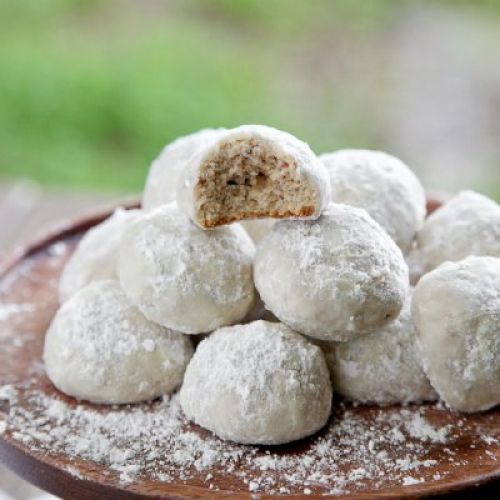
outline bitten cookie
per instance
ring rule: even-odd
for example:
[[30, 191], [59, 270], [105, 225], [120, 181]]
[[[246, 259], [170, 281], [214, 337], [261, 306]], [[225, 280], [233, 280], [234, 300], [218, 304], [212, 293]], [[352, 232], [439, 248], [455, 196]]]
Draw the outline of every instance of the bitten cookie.
[[212, 141], [224, 133], [226, 129], [203, 129], [188, 135], [183, 136], [166, 145], [159, 155], [151, 164], [142, 198], [142, 208], [145, 210], [150, 210], [162, 205], [167, 204], [176, 200], [176, 196], [177, 184], [180, 173], [185, 169], [191, 157]]
[[187, 168], [183, 170], [179, 179], [177, 200], [181, 209], [201, 228], [210, 228], [244, 219], [265, 218], [317, 218], [329, 201], [330, 191], [328, 175], [324, 166], [306, 144], [290, 134], [269, 127], [256, 125], [246, 125], [228, 131], [191, 159]]
[[345, 205], [331, 204], [319, 219], [314, 221], [280, 221], [275, 224], [272, 231], [258, 244], [254, 267], [254, 280], [261, 297], [267, 308], [283, 322], [299, 332], [324, 340], [345, 341], [380, 327], [397, 317], [403, 305], [409, 285], [408, 269], [400, 249], [388, 235], [364, 210]]
[[[142, 208], [147, 211], [151, 210], [168, 203], [176, 201], [178, 180], [180, 174], [187, 166], [191, 157], [198, 153], [209, 144], [226, 133], [226, 129], [205, 129], [179, 138], [166, 146], [151, 165], [142, 198]], [[242, 221], [242, 225], [256, 244], [268, 232], [274, 223], [274, 219], [254, 219]]]

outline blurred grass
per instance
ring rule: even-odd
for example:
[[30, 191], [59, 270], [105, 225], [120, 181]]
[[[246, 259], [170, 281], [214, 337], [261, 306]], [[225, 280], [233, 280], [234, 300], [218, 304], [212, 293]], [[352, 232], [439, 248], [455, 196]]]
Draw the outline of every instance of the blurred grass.
[[325, 18], [334, 17], [339, 23], [356, 13], [358, 26], [365, 30], [383, 20], [390, 10], [387, 2], [362, 3], [343, 0], [334, 5], [328, 0], [275, 0], [271, 2], [256, 0], [221, 0], [145, 1], [141, 5], [125, 2], [42, 0], [0, 0], [0, 176], [27, 176], [43, 183], [124, 190], [140, 189], [150, 161], [167, 142], [178, 136], [204, 127], [233, 126], [243, 123], [265, 123], [287, 129], [299, 135], [315, 135], [317, 143], [329, 143], [328, 136], [338, 137], [338, 133], [319, 122], [312, 125], [315, 117], [308, 116], [305, 124], [300, 104], [275, 85], [275, 75], [287, 61], [280, 60], [289, 43], [291, 32], [295, 44]]
[[[270, 2], [262, 0], [147, 0], [142, 2], [86, 0], [0, 0], [0, 176], [26, 176], [47, 184], [121, 190], [137, 190], [141, 188], [148, 165], [164, 144], [177, 136], [205, 127], [233, 126], [243, 123], [264, 123], [286, 129], [309, 141], [314, 148], [333, 148], [343, 144], [371, 146], [377, 142], [376, 127], [367, 124], [363, 116], [352, 112], [352, 102], [358, 99], [356, 87], [338, 87], [334, 103], [329, 95], [316, 100], [316, 107], [308, 107], [308, 94], [301, 96], [301, 88], [290, 90], [297, 83], [287, 81], [286, 68], [290, 54], [300, 53], [300, 44], [312, 33], [320, 40], [325, 29], [340, 30], [336, 36], [341, 40], [342, 31], [369, 33], [376, 37], [406, 2], [393, 0], [370, 2], [359, 0], [274, 0]], [[481, 2], [496, 8], [496, 2]]]
[[[243, 116], [250, 120], [255, 109], [252, 96], [261, 94], [262, 85], [261, 76], [250, 66], [239, 68], [239, 53], [230, 46], [206, 39], [208, 35], [186, 24], [172, 23], [167, 19], [157, 23], [153, 18], [145, 29], [128, 38], [127, 27], [114, 26], [114, 33], [108, 32], [105, 26], [93, 26], [100, 21], [82, 18], [93, 13], [88, 6], [77, 2], [72, 9], [84, 8], [78, 19], [65, 2], [52, 2], [47, 0], [19, 16], [0, 16], [4, 21], [0, 29], [0, 95], [2, 105], [0, 115], [0, 171], [5, 174], [22, 174], [43, 182], [107, 188], [136, 189], [141, 186], [146, 166], [163, 144], [177, 135], [206, 126], [220, 126]], [[256, 107], [262, 107], [265, 102], [262, 98]], [[13, 18], [11, 25], [5, 21]]]

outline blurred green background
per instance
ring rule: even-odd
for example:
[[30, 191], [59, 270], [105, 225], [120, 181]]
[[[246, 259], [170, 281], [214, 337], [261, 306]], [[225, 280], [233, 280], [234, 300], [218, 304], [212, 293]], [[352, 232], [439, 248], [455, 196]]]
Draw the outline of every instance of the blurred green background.
[[205, 127], [229, 127], [245, 123], [264, 123], [284, 129], [308, 141], [317, 152], [346, 147], [382, 148], [403, 158], [430, 186], [449, 189], [471, 186], [498, 197], [500, 189], [500, 1], [309, 0], [106, 0], [0, 0], [0, 177], [5, 178], [29, 178], [47, 185], [121, 192], [140, 191], [150, 162], [165, 144], [180, 135]]

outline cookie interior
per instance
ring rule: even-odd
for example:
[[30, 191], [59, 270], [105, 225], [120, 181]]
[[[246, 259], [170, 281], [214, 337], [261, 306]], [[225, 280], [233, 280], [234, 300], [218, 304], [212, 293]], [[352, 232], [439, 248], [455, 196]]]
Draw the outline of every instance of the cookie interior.
[[275, 143], [260, 138], [251, 137], [242, 139], [233, 139], [222, 143], [202, 164], [195, 189], [195, 195], [197, 211], [197, 219], [203, 227], [209, 228], [245, 219], [305, 217], [312, 216], [315, 211], [317, 193], [315, 189], [299, 170], [297, 162], [293, 157], [278, 150]]

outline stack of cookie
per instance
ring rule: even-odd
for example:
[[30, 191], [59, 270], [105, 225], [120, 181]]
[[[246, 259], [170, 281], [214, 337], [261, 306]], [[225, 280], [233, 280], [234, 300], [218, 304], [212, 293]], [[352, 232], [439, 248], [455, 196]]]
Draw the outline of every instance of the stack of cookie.
[[96, 403], [125, 404], [152, 399], [179, 389], [181, 404], [186, 417], [225, 439], [254, 444], [280, 444], [305, 437], [319, 430], [330, 417], [333, 392], [353, 401], [384, 405], [442, 399], [449, 407], [464, 411], [483, 411], [500, 403], [500, 206], [485, 197], [471, 192], [462, 192], [426, 219], [426, 198], [420, 182], [407, 166], [389, 154], [364, 150], [347, 150], [316, 156], [307, 144], [285, 132], [263, 126], [250, 125], [231, 129], [204, 130], [170, 143], [151, 166], [140, 210], [120, 210], [83, 237], [59, 280], [61, 306], [47, 333], [44, 357], [48, 376], [57, 388], [71, 396]]

